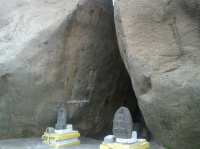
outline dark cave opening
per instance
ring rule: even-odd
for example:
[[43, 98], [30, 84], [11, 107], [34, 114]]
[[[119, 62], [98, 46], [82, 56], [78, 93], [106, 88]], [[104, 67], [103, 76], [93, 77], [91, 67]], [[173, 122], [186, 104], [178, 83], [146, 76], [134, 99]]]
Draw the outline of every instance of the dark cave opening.
[[[138, 138], [146, 138], [148, 141], [149, 139], [150, 134], [144, 120], [142, 113], [139, 108], [138, 101], [133, 88], [132, 85], [131, 79], [125, 66], [121, 56], [120, 51], [118, 44], [114, 20], [114, 11], [112, 11], [113, 22], [112, 23], [113, 34], [112, 35], [113, 41], [113, 45], [115, 45], [115, 51], [114, 53], [115, 57], [115, 61], [112, 69], [115, 69], [114, 75], [113, 72], [110, 71], [109, 75], [111, 76], [115, 76], [115, 78], [117, 74], [118, 77], [114, 85], [115, 86], [111, 86], [112, 88], [116, 88], [112, 96], [104, 101], [105, 104], [103, 108], [108, 110], [106, 111], [112, 113], [110, 114], [105, 114], [104, 121], [108, 120], [107, 124], [103, 126], [103, 130], [100, 133], [94, 134], [85, 135], [85, 136], [97, 139], [102, 139], [107, 135], [113, 134], [112, 130], [113, 124], [113, 120], [115, 112], [122, 106], [128, 108], [131, 114], [133, 122], [133, 131], [137, 131], [138, 135]], [[114, 10], [114, 0], [110, 0], [110, 7], [113, 7]], [[112, 59], [114, 55], [110, 55], [110, 59]], [[106, 78], [101, 79], [106, 81]], [[118, 75], [118, 72], [120, 72], [120, 75]]]
[[[127, 85], [129, 89], [127, 90], [127, 94], [129, 94], [130, 98], [126, 100], [123, 102], [123, 106], [127, 107], [129, 110], [131, 114], [133, 122], [133, 131], [137, 131], [138, 137], [139, 138], [144, 138], [148, 140], [149, 140], [151, 135], [150, 136], [150, 132], [148, 128], [147, 127], [145, 122], [141, 111], [138, 104], [138, 101], [133, 88], [132, 85], [131, 80], [129, 75], [128, 75], [128, 79], [129, 81], [128, 85]], [[128, 74], [128, 72], [126, 73]]]
[[[117, 100], [113, 99], [112, 98], [112, 102], [114, 102], [116, 106], [113, 106], [113, 103], [112, 106], [113, 110], [115, 111], [112, 117], [110, 117], [112, 122], [113, 121], [115, 112], [121, 107], [123, 106], [124, 107], [128, 108], [132, 117], [133, 123], [133, 131], [137, 131], [138, 137], [139, 138], [144, 138], [148, 140], [150, 139], [150, 133], [146, 125], [141, 111], [140, 110], [138, 103], [138, 101], [134, 91], [130, 77], [123, 63], [122, 64], [124, 68], [122, 74], [119, 76], [127, 79], [121, 80], [117, 83], [118, 87], [115, 97], [119, 98]], [[103, 139], [105, 136], [113, 134], [112, 130], [113, 124], [113, 123], [112, 124], [110, 127], [105, 127], [103, 131], [97, 134], [93, 135], [87, 135], [85, 136], [90, 137], [98, 140], [99, 139]], [[108, 100], [106, 106], [110, 104], [111, 104]], [[125, 97], [127, 98], [122, 98]]]

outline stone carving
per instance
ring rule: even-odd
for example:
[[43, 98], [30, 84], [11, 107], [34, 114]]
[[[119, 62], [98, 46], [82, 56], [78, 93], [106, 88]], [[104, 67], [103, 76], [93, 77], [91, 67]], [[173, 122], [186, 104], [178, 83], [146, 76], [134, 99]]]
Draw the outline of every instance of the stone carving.
[[64, 108], [60, 108], [58, 111], [57, 124], [55, 125], [55, 129], [58, 129], [56, 130], [61, 129], [66, 129], [67, 119], [66, 110]]
[[89, 86], [88, 84], [87, 90], [94, 90], [94, 84], [96, 77], [96, 71], [91, 70], [89, 73], [88, 78]]
[[114, 117], [113, 124], [113, 133], [116, 138], [130, 139], [132, 134], [133, 126], [132, 118], [130, 113], [129, 110], [125, 107], [120, 107], [116, 112]]

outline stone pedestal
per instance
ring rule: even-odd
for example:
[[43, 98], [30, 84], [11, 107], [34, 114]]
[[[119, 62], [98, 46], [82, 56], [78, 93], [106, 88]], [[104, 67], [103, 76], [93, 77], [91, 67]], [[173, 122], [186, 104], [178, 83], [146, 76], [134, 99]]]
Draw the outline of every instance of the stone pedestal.
[[44, 133], [44, 134], [41, 138], [45, 140], [41, 143], [57, 148], [59, 148], [67, 146], [75, 145], [80, 144], [80, 140], [77, 138], [80, 137], [80, 133], [78, 131], [74, 131], [71, 124], [67, 124], [69, 125], [65, 126], [66, 129], [61, 129], [57, 130], [51, 127], [48, 127]]
[[101, 146], [100, 144], [100, 149], [145, 149], [149, 148], [149, 143], [144, 139], [138, 139], [136, 143], [132, 144], [128, 144], [116, 143], [102, 142]]
[[122, 138], [118, 138], [114, 135], [109, 135], [105, 137], [103, 142], [100, 146], [100, 149], [147, 149], [149, 147], [149, 143], [144, 139], [137, 139], [137, 133], [136, 131], [132, 131], [132, 133], [131, 138], [127, 139]]
[[129, 111], [126, 107], [120, 107], [116, 112], [114, 117], [113, 124], [113, 135], [109, 135], [104, 138], [104, 142], [100, 145], [100, 149], [146, 149], [149, 147], [149, 143], [144, 139], [137, 139], [137, 132], [135, 131], [131, 131], [133, 130], [133, 126], [132, 119], [131, 115]]

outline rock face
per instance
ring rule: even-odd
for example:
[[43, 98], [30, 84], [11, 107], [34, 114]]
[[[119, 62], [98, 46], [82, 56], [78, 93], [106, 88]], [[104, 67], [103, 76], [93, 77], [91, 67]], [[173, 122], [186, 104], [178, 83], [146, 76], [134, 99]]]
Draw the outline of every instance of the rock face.
[[117, 0], [115, 3], [115, 21], [117, 34], [121, 55], [128, 71], [131, 77], [132, 83], [142, 112], [146, 123], [156, 140], [161, 142], [163, 145], [173, 149], [200, 148], [200, 124], [200, 91], [200, 56], [200, 45], [199, 38], [200, 34], [199, 30], [200, 24], [200, 8], [199, 10], [200, 0], [123, 0]]
[[31, 1], [27, 0], [0, 0], [0, 100], [0, 138], [35, 136], [40, 136], [45, 130], [47, 126], [55, 126], [57, 115], [57, 110], [63, 107], [67, 110], [68, 120], [68, 124], [72, 123], [74, 127], [80, 131], [82, 135], [89, 136], [96, 135], [112, 126], [112, 121], [114, 113], [121, 105], [134, 109], [134, 103], [130, 80], [120, 56], [118, 49], [114, 26], [113, 11], [112, 1], [108, 0], [35, 0]]

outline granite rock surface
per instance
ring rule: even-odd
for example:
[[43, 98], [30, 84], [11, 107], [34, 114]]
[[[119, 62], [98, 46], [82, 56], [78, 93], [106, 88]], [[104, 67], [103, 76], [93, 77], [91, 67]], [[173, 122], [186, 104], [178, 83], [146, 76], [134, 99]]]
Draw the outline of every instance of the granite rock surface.
[[112, 122], [115, 111], [121, 106], [125, 106], [134, 109], [135, 105], [133, 98], [133, 91], [131, 88], [131, 83], [119, 53], [114, 25], [113, 6], [111, 0], [17, 0], [0, 0], [0, 138], [26, 137], [29, 136], [39, 136], [45, 131], [46, 127], [51, 127], [55, 125], [57, 117], [57, 110], [62, 107], [66, 108], [68, 115], [68, 123], [73, 125], [74, 129], [79, 130], [83, 136], [98, 136], [112, 126]]
[[200, 1], [198, 0], [122, 0], [115, 0], [115, 23], [119, 47], [121, 55], [131, 78], [134, 90], [137, 96], [138, 102], [146, 123], [154, 138], [165, 146], [169, 148], [177, 149], [200, 148], [200, 124], [199, 126], [200, 118], [200, 91], [200, 56], [200, 44], [199, 40], [200, 32]]

